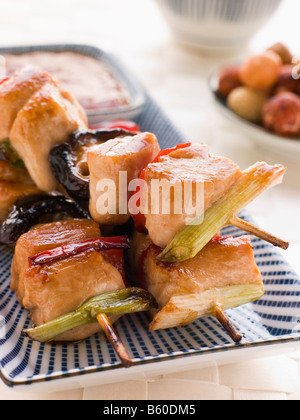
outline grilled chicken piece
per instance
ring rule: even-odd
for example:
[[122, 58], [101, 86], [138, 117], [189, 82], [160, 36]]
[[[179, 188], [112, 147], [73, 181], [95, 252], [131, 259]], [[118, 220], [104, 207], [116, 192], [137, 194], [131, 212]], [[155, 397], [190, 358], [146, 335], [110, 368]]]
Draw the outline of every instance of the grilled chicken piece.
[[[126, 223], [130, 218], [126, 198], [124, 199], [124, 195], [128, 190], [128, 186], [131, 181], [138, 178], [141, 172], [158, 154], [160, 150], [157, 139], [153, 134], [147, 133], [141, 133], [133, 137], [127, 136], [111, 140], [91, 148], [87, 155], [87, 160], [90, 176], [90, 212], [94, 220], [103, 225], [121, 225]], [[111, 198], [117, 200], [110, 209], [104, 209], [103, 202], [106, 206], [104, 197], [107, 196], [105, 191], [101, 190], [98, 183], [103, 180], [110, 180], [116, 187], [116, 193]], [[123, 185], [119, 183], [119, 176], [121, 172], [127, 173], [127, 179]]]
[[3, 181], [12, 182], [16, 182], [28, 185], [33, 185], [33, 182], [30, 177], [26, 169], [21, 168], [13, 166], [9, 162], [2, 160], [0, 160], [0, 180]]
[[33, 95], [46, 83], [50, 83], [57, 84], [57, 82], [48, 74], [34, 67], [26, 67], [15, 73], [12, 77], [11, 77], [0, 85], [0, 141], [9, 138], [11, 129], [18, 113], [31, 97]]
[[28, 258], [44, 251], [53, 249], [57, 247], [65, 245], [72, 242], [78, 242], [86, 239], [90, 239], [101, 236], [101, 233], [98, 224], [90, 220], [72, 219], [74, 220], [69, 220], [39, 225], [20, 237], [17, 243], [12, 264], [12, 278], [11, 289], [16, 292], [20, 304], [23, 304], [24, 293], [25, 293], [23, 282], [25, 273], [29, 266]]
[[35, 185], [31, 185], [23, 183], [14, 182], [10, 182], [4, 181], [0, 179], [0, 223], [4, 221], [8, 216], [13, 206], [18, 199], [28, 196], [38, 194], [39, 192]]
[[[46, 250], [50, 250], [59, 246], [101, 236], [98, 224], [88, 220], [68, 220], [70, 221], [58, 222], [39, 226], [21, 237], [18, 241], [12, 267], [12, 290], [16, 291], [20, 303], [31, 312], [31, 317], [35, 325], [39, 326], [60, 316], [75, 310], [91, 297], [125, 288], [124, 282], [121, 273], [111, 262], [112, 260], [110, 254], [91, 251], [41, 266], [29, 266], [28, 259], [29, 257]], [[84, 339], [101, 330], [99, 324], [93, 324], [75, 329], [57, 337], [57, 341], [75, 341]], [[113, 322], [118, 318], [114, 317], [110, 320]]]
[[50, 192], [54, 190], [57, 186], [57, 182], [53, 176], [49, 162], [49, 153], [52, 147], [65, 141], [71, 133], [79, 129], [85, 129], [87, 126], [87, 118], [84, 111], [79, 104], [69, 93], [61, 91], [54, 83], [46, 83], [32, 96], [19, 112], [14, 122], [10, 135], [10, 140], [13, 147], [23, 160], [28, 171], [35, 183], [41, 191]]
[[[145, 196], [141, 203], [148, 203], [143, 209], [146, 219], [146, 227], [154, 244], [163, 248], [172, 240], [176, 233], [197, 216], [207, 210], [210, 206], [224, 195], [237, 180], [241, 175], [241, 170], [235, 163], [226, 158], [214, 156], [209, 154], [207, 145], [194, 144], [188, 147], [174, 151], [167, 155], [159, 157], [158, 161], [147, 166], [144, 174], [144, 178], [147, 183], [148, 188], [142, 193], [148, 195], [148, 200]], [[151, 200], [151, 191], [153, 195], [153, 180], [157, 180], [163, 183], [165, 191], [160, 187], [159, 193], [154, 193], [154, 198], [158, 199], [158, 211], [154, 212], [151, 208], [153, 200]], [[190, 202], [186, 200], [187, 206], [183, 205], [183, 193], [180, 193], [179, 198], [173, 199], [178, 196], [172, 190], [173, 187], [179, 191], [188, 192], [190, 186]], [[170, 204], [169, 209], [163, 212], [163, 206], [167, 199], [167, 191], [170, 190]]]
[[193, 259], [177, 264], [158, 263], [156, 257], [162, 251], [153, 244], [148, 236], [139, 233], [134, 236], [131, 253], [132, 265], [135, 271], [134, 275], [138, 280], [141, 286], [148, 290], [156, 299], [159, 305], [159, 311], [153, 314], [153, 319], [150, 327], [151, 331], [185, 325], [194, 321], [198, 318], [214, 314], [214, 308], [216, 304], [220, 304], [224, 310], [241, 305], [260, 298], [264, 293], [263, 279], [255, 262], [253, 251], [249, 237], [233, 238], [215, 238]]
[[0, 160], [0, 222], [3, 222], [7, 217], [14, 203], [20, 198], [31, 195], [40, 193], [34, 184], [29, 176], [28, 172], [24, 169], [15, 167], [8, 162]]

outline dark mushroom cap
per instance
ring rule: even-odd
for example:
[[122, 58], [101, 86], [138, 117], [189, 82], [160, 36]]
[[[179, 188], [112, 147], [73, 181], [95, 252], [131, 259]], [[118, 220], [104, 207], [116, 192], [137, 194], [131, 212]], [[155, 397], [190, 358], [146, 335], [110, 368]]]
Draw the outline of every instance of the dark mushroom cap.
[[55, 147], [51, 150], [49, 158], [52, 170], [56, 178], [64, 187], [71, 197], [77, 200], [89, 200], [89, 175], [83, 171], [80, 166], [78, 156], [80, 148], [92, 146], [120, 137], [129, 136], [135, 136], [136, 133], [120, 129], [115, 129], [111, 130], [96, 130], [78, 131], [72, 134], [67, 142], [64, 143]]
[[58, 216], [61, 220], [67, 217], [84, 219], [89, 218], [89, 214], [79, 206], [76, 202], [61, 195], [46, 195], [40, 194], [22, 198], [15, 203], [11, 212], [6, 220], [2, 224], [0, 227], [0, 243], [6, 245], [13, 245], [16, 243], [20, 236], [27, 232], [37, 224], [51, 222], [57, 220]]

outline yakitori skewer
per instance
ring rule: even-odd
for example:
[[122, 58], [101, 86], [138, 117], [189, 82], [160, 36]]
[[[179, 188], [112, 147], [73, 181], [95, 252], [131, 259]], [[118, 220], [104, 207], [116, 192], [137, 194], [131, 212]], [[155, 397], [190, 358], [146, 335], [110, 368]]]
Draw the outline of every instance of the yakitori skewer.
[[118, 355], [121, 360], [124, 367], [127, 368], [132, 367], [133, 363], [127, 351], [116, 332], [108, 318], [104, 313], [101, 313], [97, 315], [97, 319], [102, 329], [115, 351]]
[[[34, 340], [42, 342], [59, 341], [60, 337], [71, 330], [90, 325], [99, 323], [103, 331], [126, 368], [131, 367], [133, 363], [125, 348], [112, 325], [111, 319], [115, 320], [122, 315], [135, 312], [146, 311], [156, 306], [155, 300], [151, 294], [141, 289], [135, 288], [131, 288], [123, 289], [119, 288], [116, 291], [93, 297], [72, 312], [67, 313], [44, 324], [28, 330], [24, 331], [26, 335]], [[96, 237], [77, 242], [66, 244], [49, 250], [43, 251], [28, 258], [29, 267], [33, 270], [41, 268], [39, 266], [50, 268], [50, 264], [63, 263], [63, 260], [69, 260], [73, 257], [77, 257], [86, 253], [101, 252], [110, 252], [105, 256], [112, 258], [111, 252], [116, 253], [119, 249], [122, 251], [129, 248], [129, 238], [126, 236], [119, 236], [110, 238]], [[120, 274], [122, 274], [121, 266], [123, 261], [117, 253], [115, 255], [119, 261], [119, 266]]]
[[289, 242], [287, 242], [275, 236], [244, 220], [236, 216], [233, 216], [230, 220], [230, 224], [234, 226], [263, 240], [270, 243], [275, 246], [283, 249], [286, 250], [289, 248]]
[[160, 263], [157, 258], [162, 249], [152, 244], [147, 234], [136, 233], [132, 240], [131, 261], [134, 268], [132, 276], [140, 286], [152, 291], [158, 305], [158, 310], [151, 310], [151, 316], [152, 320], [149, 327], [151, 332], [190, 324], [201, 318], [212, 317], [217, 319], [234, 342], [240, 343], [243, 336], [226, 314], [227, 311], [260, 299], [264, 295], [265, 290], [262, 276], [256, 263], [250, 237], [246, 236], [237, 238], [227, 237], [216, 237], [212, 240], [193, 258], [176, 264]]
[[204, 221], [202, 215], [198, 224], [196, 219], [192, 225], [187, 226], [177, 233], [173, 239], [159, 256], [158, 259], [165, 262], [178, 262], [190, 259], [197, 255], [220, 230], [230, 223], [233, 216], [237, 214], [245, 207], [266, 190], [274, 185], [281, 182], [286, 170], [287, 169], [280, 165], [271, 166], [263, 162], [259, 162], [243, 172], [241, 177], [234, 185], [226, 195], [220, 199], [205, 212], [204, 217]]
[[215, 307], [214, 311], [214, 315], [234, 342], [239, 344], [242, 340], [243, 336], [239, 332], [235, 326], [223, 310], [221, 306], [217, 304]]
[[94, 323], [98, 321], [107, 337], [113, 346], [118, 355], [122, 361], [124, 366], [128, 367], [132, 366], [132, 362], [124, 346], [114, 330], [108, 318], [110, 316], [120, 316], [126, 314], [147, 311], [156, 307], [156, 302], [152, 295], [147, 291], [137, 288], [128, 288], [122, 290], [97, 296], [88, 301], [75, 311], [62, 316], [45, 324], [35, 328], [29, 329], [23, 331], [25, 335], [32, 339], [43, 343], [53, 341], [62, 334], [75, 328]]

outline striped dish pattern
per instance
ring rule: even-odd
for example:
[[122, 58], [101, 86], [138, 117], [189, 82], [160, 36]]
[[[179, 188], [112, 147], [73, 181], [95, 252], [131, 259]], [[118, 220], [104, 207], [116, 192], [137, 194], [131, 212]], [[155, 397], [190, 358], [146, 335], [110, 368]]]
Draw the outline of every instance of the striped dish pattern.
[[[21, 384], [29, 385], [38, 381], [47, 381], [77, 375], [87, 374], [121, 367], [114, 351], [103, 335], [98, 334], [80, 343], [72, 344], [40, 344], [22, 336], [21, 331], [31, 325], [28, 312], [19, 306], [14, 293], [10, 290], [10, 271], [12, 250], [0, 246], [0, 316], [5, 319], [6, 336], [0, 335], [0, 376], [10, 386]], [[267, 293], [260, 301], [228, 311], [230, 318], [239, 325], [247, 343], [238, 346], [264, 345], [273, 342], [300, 339], [300, 335], [293, 335], [293, 330], [297, 324], [297, 317], [300, 313], [300, 280], [283, 259], [280, 253], [271, 246], [253, 237], [253, 244], [256, 260], [265, 280]], [[210, 352], [222, 352], [236, 348], [214, 318], [200, 319], [188, 326], [150, 333], [147, 329], [149, 321], [146, 314], [123, 316], [116, 324], [116, 328], [136, 365], [166, 360], [176, 357], [188, 356]], [[147, 105], [137, 120], [143, 130], [155, 132], [162, 148], [171, 147], [186, 140], [168, 119], [157, 105], [148, 96]], [[225, 236], [241, 236], [242, 232], [232, 227], [227, 227], [223, 232]], [[250, 220], [245, 212], [241, 216]]]
[[282, 0], [250, 0], [252, 1], [246, 0], [156, 0], [160, 5], [173, 14], [178, 16], [185, 17], [193, 21], [218, 20], [232, 23], [237, 22], [245, 22], [262, 20], [270, 16], [277, 8], [280, 4]]

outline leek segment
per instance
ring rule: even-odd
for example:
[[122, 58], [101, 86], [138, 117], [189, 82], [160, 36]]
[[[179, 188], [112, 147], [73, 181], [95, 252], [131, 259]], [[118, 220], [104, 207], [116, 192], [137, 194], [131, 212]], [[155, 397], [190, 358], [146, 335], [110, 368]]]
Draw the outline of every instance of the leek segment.
[[75, 328], [80, 327], [97, 322], [97, 316], [102, 313], [108, 316], [115, 316], [138, 312], [147, 311], [156, 306], [155, 300], [151, 294], [141, 289], [135, 288], [130, 288], [98, 296], [89, 300], [75, 311], [62, 316], [45, 324], [32, 329], [22, 331], [31, 339], [41, 342], [50, 342], [62, 334]]
[[258, 300], [263, 296], [265, 292], [263, 284], [249, 284], [247, 285], [228, 286], [223, 288], [214, 288], [201, 293], [182, 295], [172, 297], [166, 306], [155, 315], [150, 325], [150, 331], [154, 331], [160, 329], [166, 329], [189, 324], [197, 319], [215, 315], [215, 310], [216, 306], [220, 306], [224, 311]]
[[237, 214], [267, 189], [281, 182], [286, 169], [280, 165], [271, 166], [264, 163], [259, 162], [246, 170], [225, 196], [220, 199], [205, 212], [203, 221], [203, 216], [199, 217], [199, 224], [196, 217], [192, 225], [187, 226], [177, 233], [171, 242], [157, 258], [161, 261], [171, 263], [178, 263], [195, 257], [222, 228], [229, 224], [233, 216]]

